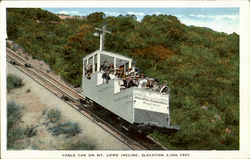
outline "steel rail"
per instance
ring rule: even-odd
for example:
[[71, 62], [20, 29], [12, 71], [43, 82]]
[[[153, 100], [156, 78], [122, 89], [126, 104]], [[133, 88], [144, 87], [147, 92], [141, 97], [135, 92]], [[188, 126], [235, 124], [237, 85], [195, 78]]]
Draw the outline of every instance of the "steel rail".
[[[65, 84], [55, 79], [50, 75], [42, 71], [38, 68], [34, 66], [32, 66], [32, 69], [38, 73], [43, 75], [43, 76], [47, 77], [47, 80], [49, 77], [50, 81], [49, 79], [50, 83], [51, 83], [55, 82], [65, 89], [66, 88], [69, 92], [74, 94], [77, 97], [74, 97], [75, 99], [80, 98], [84, 99], [86, 98], [82, 95], [78, 93], [72, 88]], [[7, 48], [7, 50], [12, 54], [10, 55], [14, 56], [20, 60], [24, 62], [22, 63], [27, 63], [27, 60], [23, 58], [24, 57], [18, 55], [13, 51]], [[65, 91], [65, 93], [69, 95], [70, 94]], [[7, 55], [9, 55], [8, 53]]]

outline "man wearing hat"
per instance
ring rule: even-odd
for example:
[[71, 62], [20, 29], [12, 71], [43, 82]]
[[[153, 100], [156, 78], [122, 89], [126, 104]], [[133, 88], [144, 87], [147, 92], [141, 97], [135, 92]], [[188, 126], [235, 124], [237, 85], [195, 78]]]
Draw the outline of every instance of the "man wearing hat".
[[109, 67], [108, 66], [107, 61], [103, 61], [105, 62], [101, 65], [100, 70], [104, 72], [109, 71]]
[[125, 88], [129, 88], [137, 85], [133, 82], [133, 78], [130, 76], [128, 76], [127, 75], [126, 80], [125, 79], [123, 83]]
[[148, 81], [148, 85], [146, 86], [150, 89], [154, 88], [153, 87], [154, 78], [153, 80], [153, 78], [149, 78]]

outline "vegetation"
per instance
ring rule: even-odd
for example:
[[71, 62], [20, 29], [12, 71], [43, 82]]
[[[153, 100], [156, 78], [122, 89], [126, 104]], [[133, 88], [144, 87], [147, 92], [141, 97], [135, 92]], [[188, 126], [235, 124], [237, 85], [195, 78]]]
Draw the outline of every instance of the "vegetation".
[[52, 134], [52, 135], [57, 136], [61, 134], [65, 134], [66, 136], [67, 137], [74, 136], [80, 133], [81, 131], [81, 130], [78, 124], [76, 123], [67, 122], [65, 123], [59, 123], [53, 126], [48, 128], [49, 132], [53, 133]]
[[20, 143], [19, 141], [21, 140], [25, 138], [25, 137], [29, 137], [36, 136], [36, 127], [31, 126], [31, 127], [22, 128], [20, 125], [20, 120], [22, 116], [22, 111], [23, 107], [20, 106], [13, 102], [9, 102], [11, 103], [7, 103], [7, 148], [10, 149], [23, 149], [25, 148], [21, 141]]
[[[47, 114], [46, 116], [49, 123], [53, 123], [47, 128], [50, 133], [52, 133], [53, 136], [57, 136], [63, 134], [67, 136], [65, 137], [71, 137], [75, 136], [80, 133], [81, 133], [81, 130], [78, 124], [79, 123], [73, 123], [69, 121], [65, 122], [63, 122], [59, 119], [61, 119], [61, 113], [57, 110], [51, 109]], [[45, 112], [42, 114], [45, 115]]]
[[7, 76], [7, 92], [8, 92], [13, 89], [16, 88], [18, 88], [24, 85], [21, 78], [17, 76], [9, 74]]
[[155, 132], [151, 135], [170, 149], [187, 150], [209, 150], [213, 149], [220, 150], [235, 150], [239, 149], [239, 35], [235, 33], [232, 34], [220, 33], [207, 28], [183, 25], [175, 16], [167, 15], [159, 15], [145, 16], [139, 23], [134, 15], [130, 15], [114, 17], [105, 17], [105, 13], [95, 13], [91, 14], [84, 20], [71, 19], [61, 20], [55, 15], [41, 9], [7, 9], [8, 13], [7, 30], [8, 38], [13, 40], [25, 49], [34, 58], [42, 59], [49, 64], [53, 71], [61, 75], [63, 79], [75, 86], [80, 86], [82, 73], [82, 57], [98, 49], [99, 43], [98, 38], [91, 35], [95, 32], [94, 27], [101, 27], [103, 23], [107, 23], [107, 29], [112, 31], [112, 34], [106, 36], [105, 50], [111, 51], [131, 57], [136, 61], [138, 67], [147, 75], [156, 78], [161, 82], [166, 79], [171, 90], [171, 96], [170, 100], [171, 110], [171, 122], [176, 125], [180, 125], [181, 131], [171, 135]]
[[[56, 109], [57, 110], [52, 109], [47, 113], [47, 117], [46, 115], [48, 121], [52, 123], [54, 123], [59, 122], [59, 121], [61, 118], [61, 113]], [[44, 113], [45, 115], [45, 112]]]
[[95, 144], [90, 142], [90, 141], [85, 142], [87, 141], [80, 141], [82, 140], [78, 141], [75, 143], [70, 144], [70, 146], [66, 149], [69, 150], [95, 150], [96, 148]]
[[[13, 102], [11, 102], [7, 104], [7, 123], [7, 148], [13, 150], [26, 149], [31, 146], [33, 150], [34, 149], [39, 149], [39, 144], [35, 142], [34, 143], [30, 143], [28, 139], [35, 136], [38, 137], [37, 134], [37, 127], [41, 126], [42, 125], [30, 126], [23, 126], [22, 123], [22, 117], [23, 109], [24, 107], [17, 104]], [[70, 150], [92, 150], [96, 147], [94, 143], [86, 139], [84, 140], [82, 139], [78, 136], [77, 135], [81, 133], [81, 131], [80, 127], [77, 123], [73, 123], [69, 121], [65, 122], [62, 122], [60, 118], [61, 116], [60, 112], [57, 110], [53, 110], [53, 109], [49, 111], [43, 111], [43, 115], [47, 118], [45, 118], [48, 122], [48, 123], [44, 125], [47, 127], [48, 132], [50, 132], [53, 136], [64, 135], [65, 135], [65, 139], [70, 140], [70, 145], [66, 142], [63, 144], [56, 145], [55, 149]], [[73, 140], [73, 137], [77, 137], [76, 141]]]

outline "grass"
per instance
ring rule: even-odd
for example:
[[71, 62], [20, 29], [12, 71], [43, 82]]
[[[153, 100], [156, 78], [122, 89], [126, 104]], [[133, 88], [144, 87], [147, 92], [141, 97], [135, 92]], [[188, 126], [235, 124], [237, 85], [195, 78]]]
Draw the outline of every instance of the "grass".
[[47, 119], [49, 122], [54, 123], [58, 122], [61, 118], [61, 113], [56, 109], [57, 110], [51, 109], [47, 114]]
[[63, 134], [67, 136], [65, 137], [71, 137], [76, 135], [80, 133], [81, 131], [81, 130], [78, 123], [73, 123], [69, 121], [65, 122], [61, 122], [61, 113], [57, 110], [52, 109], [47, 112], [45, 110], [41, 113], [44, 115], [47, 113], [46, 118], [52, 125], [48, 127], [48, 131], [52, 133], [53, 136], [57, 136]]
[[31, 137], [36, 136], [37, 132], [36, 127], [34, 126], [30, 127], [27, 127], [24, 131], [24, 135], [28, 137]]
[[23, 149], [25, 148], [24, 145], [19, 142], [17, 142], [27, 137], [37, 136], [36, 135], [36, 127], [33, 126], [25, 128], [20, 127], [20, 122], [22, 117], [22, 113], [23, 107], [13, 102], [8, 102], [10, 103], [7, 103], [7, 141], [7, 148], [10, 149]]
[[95, 150], [96, 148], [95, 144], [89, 141], [85, 141], [79, 140], [81, 141], [78, 141], [75, 143], [70, 144], [70, 146], [68, 150]]
[[17, 76], [10, 74], [8, 74], [7, 77], [7, 92], [8, 92], [13, 89], [15, 88], [19, 88], [23, 86], [24, 85], [21, 78]]
[[48, 128], [49, 132], [51, 132], [53, 136], [57, 136], [63, 134], [67, 136], [65, 137], [72, 137], [80, 133], [81, 131], [80, 127], [79, 127], [78, 123], [73, 123], [69, 121], [68, 122], [62, 123], [60, 123], [60, 122]]
[[[82, 131], [78, 123], [75, 123], [70, 121], [62, 122], [61, 119], [61, 113], [57, 110], [52, 109], [48, 111], [47, 110], [43, 110], [42, 114], [45, 116], [49, 123], [46, 125], [48, 125], [47, 130], [54, 136], [65, 135], [66, 138], [71, 139], [71, 137], [77, 136]], [[87, 140], [83, 140], [81, 139], [76, 142], [70, 142], [70, 144], [66, 143], [62, 145], [59, 145], [59, 149], [62, 150], [92, 150], [96, 149], [96, 145], [94, 143]]]
[[7, 148], [10, 149], [16, 149], [16, 147], [18, 147], [16, 143], [16, 141], [24, 138], [23, 129], [22, 129], [18, 127], [14, 127], [10, 129], [8, 129], [7, 136]]
[[7, 112], [8, 122], [7, 120], [8, 124], [8, 128], [12, 128], [16, 126], [19, 122], [22, 116], [21, 109], [22, 111], [22, 107], [13, 102], [9, 102], [8, 104], [7, 102]]

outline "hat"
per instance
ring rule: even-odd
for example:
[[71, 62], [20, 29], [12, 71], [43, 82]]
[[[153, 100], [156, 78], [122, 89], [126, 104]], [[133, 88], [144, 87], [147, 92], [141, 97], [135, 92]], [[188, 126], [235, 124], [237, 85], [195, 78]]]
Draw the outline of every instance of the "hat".
[[167, 80], [164, 80], [164, 83], [167, 83]]

